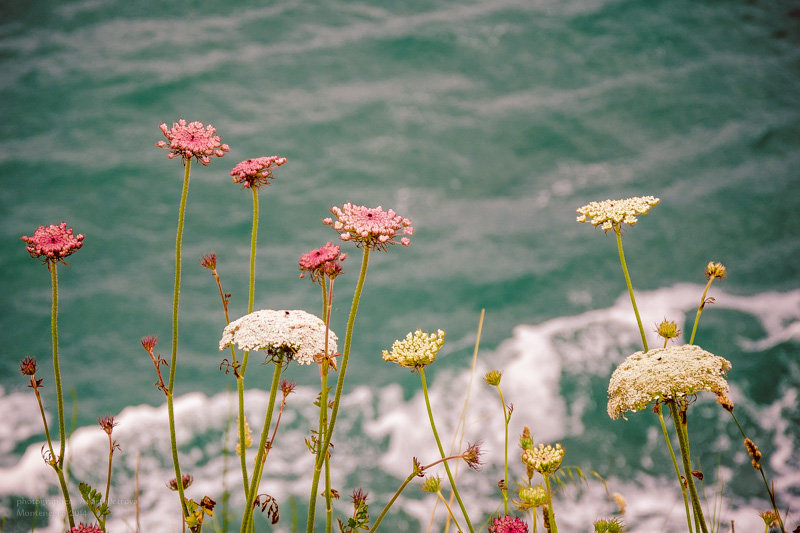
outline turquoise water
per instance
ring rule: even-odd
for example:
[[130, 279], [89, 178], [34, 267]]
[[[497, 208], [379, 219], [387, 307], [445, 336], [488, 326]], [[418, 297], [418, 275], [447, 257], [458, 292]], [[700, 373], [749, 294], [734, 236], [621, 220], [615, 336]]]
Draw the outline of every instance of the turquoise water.
[[[245, 313], [252, 198], [229, 179], [228, 170], [241, 159], [279, 153], [289, 159], [261, 198], [256, 308], [300, 308], [319, 313], [319, 293], [296, 269], [298, 255], [337, 237], [318, 221], [346, 201], [393, 208], [414, 221], [413, 246], [373, 255], [358, 319], [347, 388], [366, 405], [341, 443], [343, 495], [360, 482], [378, 504], [391, 494], [411, 457], [432, 449], [425, 433], [414, 437], [419, 378], [380, 360], [380, 351], [415, 328], [448, 330], [448, 344], [430, 373], [442, 408], [460, 408], [479, 312], [486, 308], [480, 360], [485, 367], [507, 368], [507, 397], [516, 404], [512, 433], [529, 423], [538, 437], [565, 443], [569, 462], [619, 480], [629, 499], [631, 524], [639, 531], [680, 531], [680, 507], [672, 510], [674, 525], [652, 522], [646, 494], [672, 486], [653, 422], [642, 414], [623, 424], [605, 416], [605, 386], [614, 364], [637, 346], [636, 328], [617, 317], [630, 315], [613, 236], [574, 222], [575, 208], [592, 200], [652, 194], [663, 202], [624, 235], [627, 258], [647, 327], [668, 316], [690, 331], [707, 261], [725, 262], [730, 277], [712, 291], [718, 302], [704, 313], [697, 344], [732, 360], [733, 396], [774, 470], [780, 500], [798, 505], [798, 385], [800, 154], [800, 13], [793, 2], [403, 2], [388, 7], [377, 2], [178, 3], [83, 1], [0, 5], [0, 177], [3, 356], [0, 360], [0, 402], [13, 414], [2, 430], [0, 495], [34, 497], [53, 481], [25, 460], [26, 450], [39, 448], [34, 403], [16, 368], [26, 354], [36, 355], [48, 377], [50, 277], [25, 251], [19, 237], [61, 219], [86, 236], [84, 248], [59, 270], [62, 370], [78, 401], [77, 425], [88, 437], [96, 416], [129, 409], [131, 432], [122, 461], [129, 472], [137, 450], [152, 459], [151, 511], [170, 472], [159, 457], [167, 437], [145, 406], [161, 406], [150, 362], [138, 341], [156, 333], [168, 352], [175, 229], [182, 168], [152, 144], [162, 138], [157, 125], [183, 117], [214, 124], [231, 150], [223, 159], [193, 169], [185, 237], [178, 395], [194, 408], [217, 413], [188, 425], [187, 461], [205, 470], [212, 491], [220, 465], [212, 461], [229, 405], [222, 394], [233, 382], [218, 370], [217, 344], [224, 322], [213, 280], [197, 261], [213, 250], [236, 317]], [[710, 452], [700, 459], [710, 472], [722, 457], [729, 461], [726, 513], [744, 527], [766, 505], [727, 420], [701, 400], [697, 436]], [[336, 288], [334, 329], [342, 335], [361, 253], [354, 249]], [[308, 492], [300, 467], [275, 458], [276, 496]], [[589, 487], [585, 514], [564, 510], [566, 530], [585, 531], [607, 503]], [[474, 489], [475, 506], [488, 513], [496, 507], [487, 473]], [[476, 412], [470, 436], [496, 445], [496, 427]], [[302, 447], [304, 406], [298, 398], [286, 438]], [[394, 527], [416, 531], [425, 514], [408, 502]], [[257, 367], [248, 385], [257, 403], [271, 372]], [[312, 391], [316, 372], [292, 367], [287, 374]], [[346, 458], [370, 456], [381, 469], [363, 468]], [[140, 440], [151, 428], [157, 436], [153, 442]], [[53, 413], [53, 386], [44, 398]]]

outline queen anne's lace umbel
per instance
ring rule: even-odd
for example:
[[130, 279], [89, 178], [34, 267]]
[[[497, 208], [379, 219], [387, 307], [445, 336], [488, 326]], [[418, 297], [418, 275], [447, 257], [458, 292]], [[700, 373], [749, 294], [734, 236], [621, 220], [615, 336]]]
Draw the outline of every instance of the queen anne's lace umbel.
[[66, 223], [63, 222], [58, 225], [41, 226], [34, 232], [33, 236], [22, 236], [21, 238], [27, 245], [26, 249], [32, 257], [40, 259], [44, 261], [61, 261], [66, 257], [74, 253], [82, 247], [84, 238], [82, 234], [74, 235], [72, 228], [67, 228]]
[[712, 354], [695, 345], [682, 345], [633, 353], [621, 363], [613, 373], [610, 379], [608, 390], [609, 399], [607, 408], [609, 416], [613, 419], [618, 418], [628, 411], [633, 412], [644, 409], [651, 402], [682, 397], [704, 391], [712, 392], [718, 395], [726, 396], [730, 389], [724, 375], [732, 366], [725, 358]]
[[230, 173], [234, 183], [242, 183], [243, 188], [259, 188], [270, 183], [273, 178], [272, 170], [286, 163], [287, 158], [275, 155], [250, 159], [238, 163]]
[[391, 351], [383, 350], [382, 355], [384, 360], [396, 363], [402, 366], [413, 368], [419, 368], [430, 364], [434, 361], [439, 349], [443, 346], [445, 338], [445, 331], [439, 329], [437, 332], [428, 334], [419, 329], [412, 333], [408, 333], [404, 340], [397, 340], [393, 343]]
[[323, 219], [323, 223], [332, 227], [340, 233], [340, 238], [345, 241], [353, 241], [358, 245], [381, 250], [385, 250], [387, 245], [399, 243], [405, 246], [410, 246], [410, 239], [404, 236], [398, 241], [393, 240], [398, 236], [414, 234], [411, 220], [398, 215], [391, 209], [384, 211], [381, 206], [373, 208], [346, 203], [341, 208], [334, 206], [329, 210], [335, 215], [336, 220], [330, 217]]
[[[244, 316], [230, 323], [224, 330], [219, 345], [220, 351], [234, 343], [241, 351], [264, 350], [270, 355], [282, 354], [302, 365], [307, 365], [315, 362], [316, 358], [325, 354], [325, 323], [317, 317], [302, 310], [259, 310]], [[337, 336], [329, 330], [328, 355], [336, 354]]]
[[635, 225], [638, 220], [636, 215], [647, 214], [650, 208], [658, 204], [660, 200], [652, 196], [634, 197], [618, 200], [612, 200], [608, 199], [600, 202], [594, 201], [577, 209], [578, 215], [577, 222], [583, 223], [588, 221], [595, 226], [601, 226], [603, 230], [607, 231], [615, 228], [619, 228], [621, 224]]
[[162, 123], [158, 126], [168, 141], [158, 141], [155, 145], [170, 151], [168, 158], [181, 157], [184, 162], [194, 157], [204, 165], [209, 165], [211, 156], [222, 157], [229, 149], [229, 145], [221, 143], [221, 138], [216, 134], [216, 130], [212, 125], [205, 126], [199, 121], [188, 122], [184, 119], [180, 119], [169, 128], [166, 123]]
[[554, 473], [559, 469], [565, 453], [565, 451], [559, 443], [554, 447], [550, 445], [539, 444], [539, 447], [533, 447], [523, 450], [521, 458], [523, 462], [528, 465], [541, 474], [550, 474]]

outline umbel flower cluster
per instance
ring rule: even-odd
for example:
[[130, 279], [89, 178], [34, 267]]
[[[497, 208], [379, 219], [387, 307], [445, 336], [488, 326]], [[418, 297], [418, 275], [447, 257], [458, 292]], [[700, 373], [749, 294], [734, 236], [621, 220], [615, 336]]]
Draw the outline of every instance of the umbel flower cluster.
[[522, 461], [533, 469], [541, 474], [553, 474], [560, 468], [565, 452], [560, 443], [556, 444], [554, 448], [551, 444], [545, 445], [540, 443], [537, 447], [532, 447], [523, 449], [522, 456]]
[[[391, 209], [384, 211], [381, 206], [373, 208], [346, 203], [340, 208], [336, 206], [332, 207], [331, 212], [335, 215], [336, 220], [330, 217], [323, 219], [323, 223], [332, 227], [339, 232], [342, 241], [353, 241], [356, 245], [385, 250], [387, 245], [396, 244], [395, 237], [402, 235], [413, 235], [413, 228], [409, 219], [400, 216]], [[410, 246], [410, 238], [403, 236], [398, 242], [404, 246]]]
[[438, 352], [444, 343], [445, 337], [445, 331], [440, 329], [433, 333], [428, 334], [419, 329], [412, 333], [408, 333], [404, 340], [395, 340], [390, 351], [384, 350], [382, 352], [383, 359], [412, 369], [426, 366], [433, 363]]
[[608, 388], [608, 415], [615, 420], [627, 412], [635, 412], [643, 409], [652, 402], [656, 401], [679, 398], [705, 391], [713, 392], [719, 396], [726, 396], [730, 389], [724, 375], [732, 367], [729, 361], [722, 357], [714, 355], [695, 345], [683, 345], [633, 353], [623, 361], [612, 374]]
[[63, 259], [74, 253], [83, 246], [84, 234], [74, 235], [73, 228], [67, 228], [65, 221], [57, 225], [41, 226], [36, 230], [32, 236], [22, 236], [21, 238], [27, 245], [26, 249], [32, 257], [40, 259], [44, 261], [58, 261], [62, 263]]
[[652, 206], [657, 205], [661, 200], [652, 196], [636, 197], [620, 200], [607, 200], [599, 202], [594, 201], [577, 209], [578, 214], [577, 222], [589, 222], [595, 226], [599, 226], [606, 231], [617, 228], [622, 224], [635, 225], [638, 220], [637, 215], [647, 214]]
[[[270, 356], [284, 355], [288, 360], [293, 360], [302, 365], [312, 364], [319, 356], [325, 356], [325, 323], [317, 317], [302, 310], [259, 310], [231, 322], [224, 330], [218, 347], [221, 351], [233, 343], [242, 351], [264, 350]], [[333, 331], [329, 331], [328, 346], [328, 355], [335, 354], [337, 338]]]

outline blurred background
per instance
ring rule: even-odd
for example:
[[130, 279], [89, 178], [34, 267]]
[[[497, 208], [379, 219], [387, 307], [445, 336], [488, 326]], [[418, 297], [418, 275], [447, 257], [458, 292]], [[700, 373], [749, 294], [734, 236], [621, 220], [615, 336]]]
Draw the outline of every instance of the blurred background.
[[[464, 441], [483, 440], [487, 464], [482, 473], [462, 472], [465, 493], [478, 523], [503, 506], [495, 484], [502, 476], [502, 417], [497, 396], [479, 378], [491, 367], [506, 371], [502, 390], [515, 409], [511, 422], [511, 485], [524, 479], [515, 439], [528, 424], [537, 442], [562, 442], [566, 464], [582, 468], [590, 480], [566, 486], [555, 503], [557, 518], [565, 531], [591, 531], [592, 520], [616, 511], [608, 491], [625, 495], [630, 531], [684, 531], [683, 506], [655, 416], [641, 413], [612, 422], [605, 413], [608, 376], [624, 357], [640, 348], [613, 236], [575, 220], [575, 208], [594, 200], [654, 194], [662, 201], [622, 236], [650, 345], [656, 344], [655, 324], [666, 317], [679, 323], [688, 340], [708, 261], [722, 261], [729, 279], [712, 287], [696, 343], [733, 362], [729, 378], [740, 421], [763, 452], [782, 507], [794, 509], [786, 528], [799, 521], [800, 357], [800, 233], [800, 2], [748, 0], [650, 2], [586, 0], [380, 2], [336, 1], [125, 2], [118, 0], [0, 2], [0, 295], [0, 409], [0, 512], [7, 531], [30, 531], [33, 514], [43, 531], [61, 531], [58, 498], [55, 476], [41, 462], [42, 431], [34, 398], [17, 366], [27, 354], [39, 359], [46, 410], [55, 416], [50, 337], [50, 279], [45, 267], [29, 257], [19, 237], [61, 220], [86, 236], [84, 247], [59, 269], [61, 360], [73, 433], [70, 445], [73, 477], [100, 486], [105, 477], [104, 435], [95, 424], [97, 416], [116, 414], [122, 454], [116, 458], [111, 531], [133, 529], [134, 474], [139, 460], [143, 528], [153, 531], [179, 531], [175, 498], [164, 485], [172, 475], [163, 398], [139, 338], [156, 334], [169, 357], [175, 234], [183, 168], [153, 144], [163, 137], [157, 126], [183, 118], [213, 124], [231, 151], [208, 166], [193, 165], [187, 212], [176, 389], [183, 467], [196, 477], [189, 496], [220, 498], [226, 487], [241, 506], [236, 457], [229, 457], [233, 378], [219, 371], [218, 341], [225, 323], [214, 281], [198, 260], [213, 250], [234, 318], [246, 313], [252, 198], [227, 173], [242, 159], [278, 154], [290, 160], [261, 194], [255, 308], [321, 310], [319, 288], [297, 274], [298, 256], [339, 237], [321, 222], [331, 206], [349, 202], [394, 209], [414, 222], [413, 245], [373, 254], [358, 317], [334, 459], [339, 517], [351, 513], [346, 495], [359, 486], [369, 492], [374, 517], [408, 473], [413, 455], [432, 462], [437, 456], [424, 417], [418, 376], [381, 360], [380, 351], [417, 328], [447, 330], [447, 343], [428, 373], [440, 431], [450, 437], [465, 399], [480, 310], [486, 310]], [[721, 531], [757, 531], [769, 502], [728, 414], [702, 395], [690, 413], [690, 430], [710, 509]], [[311, 456], [304, 452], [320, 378], [314, 368], [292, 366], [285, 373], [297, 383], [262, 484], [284, 507], [276, 531], [290, 531], [292, 505], [304, 524]], [[397, 504], [389, 522], [395, 531], [425, 531], [434, 501], [411, 486]], [[342, 242], [350, 256], [335, 289], [333, 328], [342, 338], [362, 252]], [[249, 425], [259, 427], [272, 369], [252, 365], [246, 380]], [[432, 530], [443, 523], [439, 508]]]

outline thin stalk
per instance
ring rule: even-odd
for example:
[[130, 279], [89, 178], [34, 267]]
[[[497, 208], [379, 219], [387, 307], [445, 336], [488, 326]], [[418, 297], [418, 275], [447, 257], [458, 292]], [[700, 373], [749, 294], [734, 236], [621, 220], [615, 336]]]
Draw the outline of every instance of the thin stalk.
[[635, 300], [634, 293], [624, 254], [621, 237], [621, 228], [615, 225], [614, 230], [617, 239], [618, 249], [621, 265], [625, 278], [627, 287], [637, 321], [643, 346], [645, 352], [649, 351], [649, 350], [643, 326]]
[[696, 315], [690, 339], [689, 344], [694, 344], [694, 340], [696, 332], [698, 327], [700, 316], [705, 305], [707, 293], [715, 277], [711, 276], [708, 281], [705, 287]]
[[[65, 456], [66, 435], [64, 417], [63, 396], [59, 361], [58, 344], [58, 286], [57, 261], [48, 261], [47, 265], [51, 275], [52, 298], [51, 317], [51, 330], [53, 361], [57, 398], [57, 410], [59, 430], [59, 455], [53, 458], [55, 462], [54, 467], [58, 476], [66, 508], [69, 526], [74, 528], [74, 520], [70, 497], [63, 473], [63, 467]], [[50, 448], [52, 455], [52, 444]]]
[[375, 532], [388, 511], [408, 484], [416, 477], [418, 476], [419, 471], [415, 469], [404, 481], [387, 504], [376, 519], [373, 525], [369, 530], [369, 533]]
[[672, 460], [681, 490], [684, 503], [687, 520], [688, 532], [693, 533], [692, 522], [692, 514], [689, 507], [686, 488], [683, 484], [682, 479], [676, 457], [669, 436], [663, 416], [661, 404], [657, 404], [656, 412], [658, 415], [663, 434]]
[[[107, 506], [109, 497], [111, 477], [112, 463], [114, 447], [111, 435], [110, 433], [108, 434], [109, 446], [108, 464], [107, 467], [108, 469], [107, 476], [105, 492], [104, 501], [104, 505]], [[104, 523], [99, 526], [103, 527]]]
[[[253, 312], [254, 302], [255, 278], [255, 269], [256, 257], [257, 239], [259, 216], [259, 210], [258, 191], [256, 187], [251, 187], [253, 195], [253, 216], [251, 236], [249, 280], [248, 305], [248, 314]], [[245, 373], [249, 357], [249, 351], [244, 351], [240, 373], [243, 377]]]
[[140, 470], [140, 453], [138, 450], [136, 455], [135, 474], [134, 499], [135, 522], [136, 526], [135, 533], [141, 533], [140, 514], [140, 498], [139, 500], [140, 492], [139, 476]]
[[275, 403], [277, 392], [280, 387], [280, 377], [283, 367], [283, 357], [273, 362], [275, 369], [271, 386], [268, 405], [263, 426], [252, 479], [249, 485], [249, 491], [246, 496], [245, 507], [245, 513], [242, 519], [241, 529], [241, 533], [246, 533], [249, 529], [253, 514], [253, 505], [263, 470], [265, 458], [265, 449]]
[[178, 224], [176, 236], [175, 261], [175, 280], [173, 298], [172, 333], [172, 350], [168, 385], [166, 393], [167, 401], [171, 447], [177, 489], [184, 519], [189, 516], [189, 512], [185, 500], [177, 447], [173, 394], [177, 358], [179, 301], [182, 263], [181, 255], [183, 231], [185, 218], [185, 213], [190, 177], [191, 159], [185, 159], [185, 172], [179, 209]]
[[504, 422], [505, 429], [504, 436], [504, 473], [502, 493], [504, 508], [504, 516], [508, 514], [508, 434], [508, 430], [510, 418], [510, 413], [508, 413], [508, 409], [505, 403], [501, 388], [500, 388], [499, 383], [496, 387], [500, 398], [501, 406], [503, 410]]
[[459, 532], [459, 533], [463, 532], [459, 525], [450, 506], [447, 501], [443, 496], [440, 489], [436, 494], [445, 507], [451, 520], [452, 520]]
[[681, 417], [674, 400], [668, 402], [679, 439], [680, 449], [683, 463], [684, 475], [688, 488], [691, 499], [697, 527], [703, 533], [708, 533], [701, 505], [691, 472], [691, 466], [690, 451], [686, 429], [686, 424]]
[[[354, 324], [368, 266], [370, 251], [369, 247], [365, 245], [360, 273], [354, 293], [347, 325], [344, 345], [335, 394], [327, 431], [321, 443], [320, 450], [328, 450], [334, 429], [345, 378], [349, 358]], [[316, 501], [318, 486], [324, 460], [327, 454], [321, 454], [317, 459], [315, 466], [309, 503], [309, 510], [307, 526], [307, 533], [313, 533]]]
[[[430, 403], [425, 375], [424, 368], [420, 367], [419, 372], [431, 428], [437, 444], [441, 456], [444, 460], [445, 454], [438, 433], [435, 426], [433, 415]], [[453, 493], [454, 493], [470, 532], [474, 533], [474, 528], [471, 522], [454, 480], [448, 463], [445, 460], [444, 465], [451, 487]]]
[[548, 501], [548, 522], [550, 526], [550, 533], [557, 533], [557, 527], [553, 511], [552, 496], [551, 488], [548, 474], [543, 474]]

